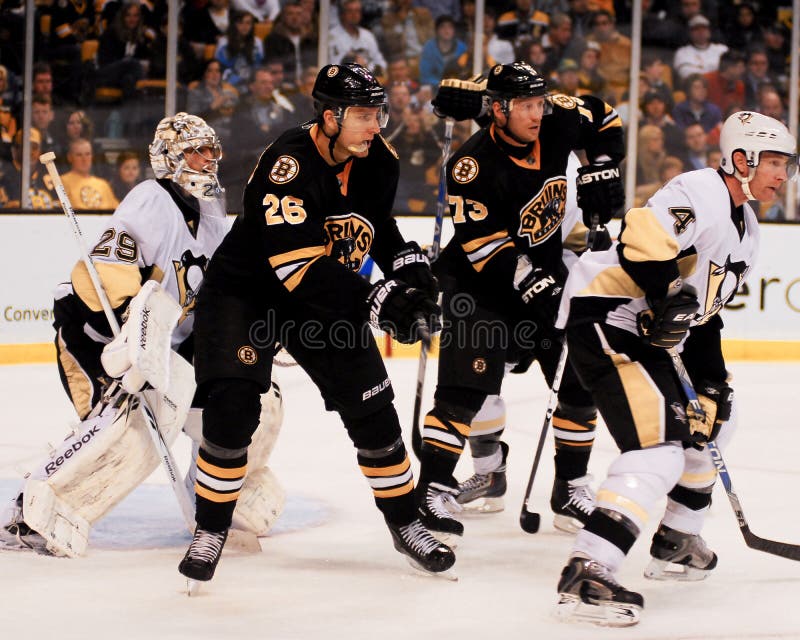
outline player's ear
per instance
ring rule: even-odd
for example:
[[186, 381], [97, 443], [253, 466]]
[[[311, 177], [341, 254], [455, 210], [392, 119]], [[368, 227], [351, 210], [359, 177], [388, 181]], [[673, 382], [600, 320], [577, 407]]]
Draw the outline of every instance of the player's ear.
[[744, 152], [738, 150], [733, 152], [732, 157], [735, 169], [743, 176], [747, 176], [749, 173], [749, 169]]

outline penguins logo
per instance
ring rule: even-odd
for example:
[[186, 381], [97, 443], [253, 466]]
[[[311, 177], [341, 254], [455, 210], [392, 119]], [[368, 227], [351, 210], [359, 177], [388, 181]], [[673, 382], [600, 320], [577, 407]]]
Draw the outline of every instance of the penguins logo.
[[528, 239], [528, 244], [532, 247], [545, 241], [558, 230], [565, 217], [565, 207], [567, 187], [566, 179], [562, 176], [558, 176], [547, 181], [533, 199], [524, 206], [520, 214], [520, 225], [518, 231], [519, 237]]
[[[711, 261], [709, 267], [705, 305], [705, 312], [696, 318], [697, 324], [703, 324], [722, 309], [725, 304], [731, 300], [743, 282], [749, 268], [744, 261], [732, 261], [730, 254], [723, 265], [719, 265]], [[729, 279], [729, 275], [734, 276]]]
[[748, 124], [754, 115], [750, 112], [741, 112], [737, 116], [741, 124]]
[[182, 255], [180, 260], [172, 260], [175, 272], [179, 303], [182, 308], [182, 313], [177, 324], [182, 323], [193, 310], [196, 304], [196, 295], [205, 273], [209, 260], [206, 256], [195, 257], [190, 250], [186, 250]]

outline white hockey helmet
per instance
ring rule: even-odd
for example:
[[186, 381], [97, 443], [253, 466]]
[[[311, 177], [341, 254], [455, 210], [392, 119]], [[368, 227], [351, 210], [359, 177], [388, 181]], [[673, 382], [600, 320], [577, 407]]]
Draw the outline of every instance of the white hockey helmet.
[[[744, 153], [748, 167], [755, 168], [759, 163], [761, 153], [766, 151], [786, 155], [789, 159], [787, 170], [789, 179], [797, 173], [797, 142], [786, 126], [776, 119], [752, 111], [741, 111], [733, 114], [727, 118], [723, 125], [720, 136], [721, 161], [720, 166], [724, 172], [735, 175], [745, 186], [752, 178], [755, 172], [751, 172], [747, 179], [743, 177], [734, 169], [733, 153], [740, 150]], [[745, 189], [746, 195], [749, 190]]]
[[[193, 196], [203, 200], [211, 200], [220, 196], [222, 192], [217, 175], [219, 161], [221, 157], [221, 144], [215, 132], [202, 118], [182, 112], [163, 118], [157, 127], [153, 141], [149, 148], [150, 162], [156, 178], [166, 178], [171, 180]], [[205, 168], [201, 171], [192, 170], [185, 161], [185, 151], [192, 149], [198, 151], [204, 148], [209, 151], [200, 151], [208, 161]]]

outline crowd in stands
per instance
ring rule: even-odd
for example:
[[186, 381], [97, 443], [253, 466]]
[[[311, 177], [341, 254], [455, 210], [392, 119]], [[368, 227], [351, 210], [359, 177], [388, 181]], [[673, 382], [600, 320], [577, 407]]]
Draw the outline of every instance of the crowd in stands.
[[[644, 0], [639, 96], [629, 96], [631, 0], [487, 0], [481, 32], [484, 67], [525, 59], [547, 77], [553, 90], [576, 96], [594, 93], [616, 107], [627, 124], [633, 108], [639, 110], [638, 156], [626, 165], [637, 174], [636, 204], [642, 204], [671, 174], [717, 164], [719, 129], [726, 116], [739, 109], [753, 109], [787, 122], [791, 13], [768, 1]], [[148, 176], [146, 148], [152, 129], [163, 114], [166, 86], [167, 0], [36, 0], [32, 114], [37, 152], [55, 151], [60, 169], [81, 185], [75, 208], [111, 208], [136, 182]], [[313, 0], [183, 0], [180, 11], [177, 71], [179, 108], [204, 117], [222, 137], [224, 156], [220, 173], [231, 211], [239, 211], [243, 186], [261, 150], [283, 129], [314, 117], [310, 93], [317, 68], [318, 8]], [[441, 78], [472, 76], [476, 0], [333, 0], [328, 29], [330, 62], [356, 61], [372, 69], [388, 87], [391, 117], [385, 136], [398, 150], [403, 165], [396, 211], [426, 213], [435, 209], [443, 128], [429, 105]], [[0, 12], [0, 207], [19, 207], [19, 190], [8, 186], [19, 173], [21, 153], [14, 141], [21, 125], [25, 2], [2, 0]], [[40, 206], [54, 201], [38, 194], [44, 184], [31, 182], [31, 194]], [[777, 221], [785, 217], [780, 200], [764, 214]], [[456, 127], [455, 145], [469, 136], [469, 122]]]

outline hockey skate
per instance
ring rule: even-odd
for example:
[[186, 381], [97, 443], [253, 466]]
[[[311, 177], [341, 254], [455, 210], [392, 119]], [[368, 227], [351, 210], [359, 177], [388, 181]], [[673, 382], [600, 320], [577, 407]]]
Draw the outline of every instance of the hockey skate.
[[436, 538], [442, 542], [449, 544], [451, 539], [455, 536], [462, 536], [464, 528], [461, 522], [452, 515], [462, 510], [455, 497], [458, 490], [439, 483], [430, 483], [417, 487], [417, 493], [419, 520], [431, 533]]
[[13, 502], [11, 506], [4, 514], [5, 524], [0, 525], [0, 550], [11, 551], [34, 552], [45, 555], [53, 555], [47, 547], [47, 541], [37, 532], [29, 527], [23, 519], [22, 508], [22, 493]]
[[644, 572], [645, 578], [660, 580], [697, 581], [705, 579], [716, 566], [717, 562], [717, 555], [710, 550], [700, 535], [684, 533], [662, 524], [654, 535], [650, 550], [651, 560]]
[[479, 514], [501, 512], [504, 508], [504, 496], [507, 490], [506, 473], [506, 461], [508, 453], [508, 445], [504, 442], [500, 442], [502, 453], [502, 464], [495, 470], [487, 474], [476, 473], [463, 482], [459, 483], [456, 499], [459, 504], [463, 505], [464, 514]]
[[449, 571], [455, 562], [455, 554], [449, 547], [435, 538], [423, 525], [418, 518], [406, 526], [398, 526], [387, 523], [393, 539], [394, 547], [406, 556], [410, 565], [421, 572], [431, 575], [438, 575], [448, 579], [457, 580], [456, 576]]
[[635, 625], [639, 620], [640, 612], [645, 607], [642, 595], [626, 589], [618, 583], [609, 569], [603, 565], [585, 556], [577, 555], [570, 558], [567, 566], [563, 569], [558, 585], [558, 599], [554, 616], [565, 622], [586, 622], [601, 626], [621, 627]]
[[575, 533], [584, 526], [595, 507], [595, 495], [590, 485], [593, 476], [588, 474], [578, 478], [567, 481], [555, 477], [551, 498], [551, 508], [554, 513], [554, 528], [567, 533]]
[[187, 578], [187, 595], [194, 595], [199, 589], [199, 582], [209, 581], [213, 576], [221, 555], [223, 547], [227, 538], [228, 531], [216, 532], [206, 530], [196, 527], [193, 539], [186, 554], [180, 563], [177, 570]]

